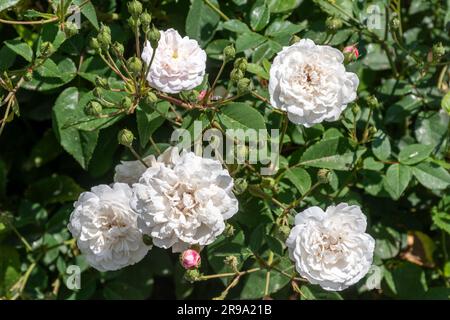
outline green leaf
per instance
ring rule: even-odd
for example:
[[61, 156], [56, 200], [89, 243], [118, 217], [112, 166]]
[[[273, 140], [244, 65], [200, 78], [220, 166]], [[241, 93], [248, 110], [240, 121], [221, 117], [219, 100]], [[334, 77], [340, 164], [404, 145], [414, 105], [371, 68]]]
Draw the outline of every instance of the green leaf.
[[381, 132], [382, 133], [377, 133], [377, 134], [372, 142], [372, 151], [375, 156], [380, 160], [382, 161], [386, 161], [388, 160], [391, 153], [391, 145], [389, 139], [389, 138], [385, 133]]
[[390, 272], [386, 270], [386, 272], [391, 273], [390, 278], [393, 280], [388, 283], [389, 287], [397, 298], [404, 299], [415, 299], [423, 297], [428, 289], [428, 288], [424, 271], [419, 267], [410, 263], [402, 263], [402, 264]]
[[17, 4], [21, 0], [4, 0], [0, 1], [0, 12], [5, 10]]
[[336, 0], [332, 1], [324, 0], [314, 0], [314, 2], [318, 4], [322, 10], [332, 16], [336, 16], [341, 18], [345, 20], [349, 20], [349, 16], [352, 17], [354, 16], [353, 11], [353, 7], [352, 0]]
[[294, 185], [299, 191], [302, 195], [304, 194], [310, 189], [311, 185], [311, 179], [307, 171], [301, 168], [288, 168], [286, 171], [285, 175]]
[[265, 31], [265, 35], [269, 37], [274, 37], [272, 38], [279, 37], [288, 36], [290, 37], [295, 34], [306, 28], [306, 24], [305, 23], [299, 24], [294, 24], [288, 21], [277, 20], [270, 24]]
[[397, 102], [389, 107], [386, 113], [384, 120], [386, 124], [393, 123], [400, 123], [404, 121], [404, 119], [418, 112], [422, 103], [422, 101], [414, 95], [407, 95]]
[[157, 103], [155, 107], [145, 106], [140, 106], [137, 108], [136, 115], [137, 124], [139, 135], [141, 147], [144, 148], [148, 143], [150, 138], [155, 131], [157, 129], [164, 123], [165, 119], [161, 114], [166, 115], [170, 107], [170, 103], [166, 101], [162, 101]]
[[84, 116], [84, 111], [78, 107], [80, 95], [77, 88], [71, 87], [64, 90], [59, 96], [55, 103], [53, 110], [53, 128], [58, 140], [63, 148], [76, 159], [79, 164], [85, 169], [86, 169], [94, 151], [98, 137], [98, 132], [92, 132], [82, 131], [72, 127], [65, 128], [66, 123], [72, 120], [74, 114], [81, 118]]
[[446, 113], [450, 115], [450, 91], [446, 93], [446, 95], [442, 98], [441, 105], [442, 109], [445, 110]]
[[395, 200], [399, 199], [403, 192], [404, 192], [410, 181], [412, 176], [411, 168], [407, 166], [400, 164], [393, 164], [388, 168], [384, 182], [384, 185], [386, 190], [391, 196]]
[[224, 29], [237, 33], [244, 33], [251, 32], [251, 31], [245, 23], [239, 20], [233, 19], [229, 19], [231, 20], [226, 21], [222, 24]]
[[270, 13], [269, 8], [266, 3], [262, 5], [258, 5], [254, 6], [251, 10], [250, 17], [250, 26], [251, 26], [253, 30], [258, 31], [262, 30], [269, 22], [270, 20]]
[[223, 58], [223, 51], [226, 46], [230, 45], [231, 41], [224, 39], [216, 39], [218, 40], [214, 40], [209, 43], [205, 50], [209, 58], [215, 59], [218, 60], [222, 60]]
[[5, 45], [11, 50], [22, 57], [28, 62], [32, 62], [33, 58], [33, 52], [30, 46], [26, 43], [18, 39], [13, 39], [15, 40], [9, 40], [4, 42]]
[[258, 111], [247, 104], [243, 103], [231, 103], [226, 105], [221, 108], [221, 113], [218, 114], [219, 121], [228, 129], [241, 129], [245, 130], [252, 129], [258, 130], [261, 129], [266, 130], [266, 127], [264, 118]]
[[91, 1], [85, 2], [87, 1], [81, 0], [73, 0], [73, 3], [79, 6], [82, 4], [84, 5], [81, 8], [81, 12], [90, 22], [95, 28], [97, 30], [99, 29], [99, 25], [97, 17], [95, 8]]
[[57, 62], [58, 67], [58, 77], [51, 77], [50, 72], [56, 72], [55, 67], [51, 67], [53, 71], [45, 70], [40, 70], [45, 73], [45, 78], [38, 72], [34, 73], [31, 81], [26, 82], [22, 87], [29, 90], [46, 91], [54, 89], [62, 86], [68, 83], [73, 80], [77, 73], [77, 69], [74, 63], [70, 58], [67, 57]]
[[76, 200], [80, 193], [84, 191], [71, 177], [59, 175], [54, 174], [53, 176], [45, 178], [31, 184], [26, 191], [26, 197], [31, 200], [43, 204], [58, 203], [62, 203]]
[[446, 143], [448, 140], [449, 116], [444, 112], [428, 111], [430, 112], [420, 112], [417, 117], [415, 124], [415, 136], [418, 142], [422, 144], [431, 146], [439, 151], [444, 152]]
[[330, 292], [325, 290], [318, 286], [308, 285], [303, 285], [300, 289], [303, 295], [301, 297], [302, 300], [343, 300], [342, 296], [339, 293], [335, 292]]
[[365, 149], [361, 149], [356, 151], [353, 151], [348, 139], [337, 137], [339, 138], [322, 140], [311, 146], [304, 152], [299, 163], [299, 165], [340, 170], [350, 170], [352, 166], [356, 161], [365, 151]]
[[304, 0], [268, 0], [267, 2], [269, 6], [271, 12], [275, 13], [290, 12], [291, 12], [300, 5], [303, 1]]
[[[220, 20], [220, 16], [206, 4], [203, 0], [193, 0], [190, 7], [186, 20], [186, 24], [185, 28], [187, 36], [191, 38], [196, 39], [203, 48], [211, 39], [214, 35], [215, 30]], [[219, 7], [217, 1], [211, 0], [213, 4], [217, 7]]]
[[260, 45], [265, 41], [268, 40], [263, 36], [257, 33], [251, 32], [247, 32], [249, 33], [244, 33], [239, 35], [237, 39], [235, 44], [237, 53], [242, 52], [246, 50], [255, 48]]
[[259, 65], [254, 63], [249, 63], [247, 69], [247, 71], [256, 75], [264, 79], [268, 80], [269, 78], [269, 72]]
[[436, 226], [450, 234], [450, 196], [447, 195], [446, 197], [442, 198], [437, 206], [433, 207], [432, 212], [432, 219], [434, 223]]
[[418, 163], [426, 159], [430, 154], [433, 149], [433, 147], [428, 145], [417, 144], [413, 144], [405, 147], [400, 151], [398, 159], [402, 164], [411, 165]]
[[0, 248], [0, 296], [10, 297], [11, 295], [10, 288], [20, 279], [20, 258], [18, 253], [14, 247], [7, 246], [5, 245], [1, 245]]
[[413, 173], [414, 175], [422, 185], [432, 190], [437, 189], [443, 189], [447, 188], [450, 184], [450, 174], [445, 169], [434, 163], [428, 162], [423, 162], [413, 167]]

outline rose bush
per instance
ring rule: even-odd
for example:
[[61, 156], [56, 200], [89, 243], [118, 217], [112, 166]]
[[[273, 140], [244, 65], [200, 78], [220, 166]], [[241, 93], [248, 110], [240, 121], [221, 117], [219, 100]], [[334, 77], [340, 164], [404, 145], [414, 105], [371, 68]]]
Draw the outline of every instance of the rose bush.
[[[9, 1], [0, 1], [0, 195], [0, 299], [138, 299], [167, 298], [190, 299], [448, 299], [450, 295], [450, 242], [449, 53], [450, 8], [443, 1], [257, 0], [78, 1]], [[72, 270], [80, 271], [80, 287], [73, 279]]]

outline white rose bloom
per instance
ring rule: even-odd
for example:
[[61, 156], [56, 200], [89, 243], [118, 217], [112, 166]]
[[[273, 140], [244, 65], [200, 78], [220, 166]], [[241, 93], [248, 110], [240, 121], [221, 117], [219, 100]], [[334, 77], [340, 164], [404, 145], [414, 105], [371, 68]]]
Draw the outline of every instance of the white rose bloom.
[[328, 207], [325, 212], [319, 207], [311, 207], [296, 215], [295, 224], [286, 242], [290, 258], [295, 262], [295, 266], [300, 275], [313, 284], [318, 284], [326, 290], [340, 291], [356, 283], [366, 275], [372, 263], [375, 241], [369, 234], [365, 233], [367, 224], [365, 215], [361, 211], [360, 207], [354, 205], [350, 206], [344, 203]]
[[100, 185], [92, 188], [90, 192], [83, 192], [74, 205], [75, 209], [71, 214], [68, 228], [74, 238], [76, 238], [78, 247], [85, 256], [89, 264], [100, 271], [106, 271], [117, 270], [136, 263], [143, 259], [151, 247], [143, 244], [142, 235], [137, 226], [137, 214], [130, 208], [129, 203], [132, 192], [130, 187], [123, 183], [115, 183], [112, 187], [105, 185]]
[[131, 207], [139, 213], [138, 225], [142, 232], [152, 237], [155, 246], [167, 249], [171, 247], [173, 252], [181, 252], [194, 245], [204, 246], [210, 244], [224, 231], [225, 225], [224, 221], [234, 215], [238, 210], [238, 202], [232, 192], [233, 184], [233, 179], [217, 160], [207, 159], [197, 156], [192, 152], [183, 151], [180, 155], [177, 148], [170, 148], [158, 158], [158, 163], [147, 169], [138, 183], [133, 185], [133, 195], [131, 201]]
[[[182, 38], [176, 30], [172, 29], [164, 31], [160, 31], [161, 35], [152, 65], [149, 73], [147, 79], [151, 86], [161, 91], [174, 94], [186, 90], [190, 90], [201, 84], [205, 75], [206, 61], [206, 52], [200, 48], [197, 41], [186, 37]], [[148, 66], [153, 53], [153, 49], [147, 40], [143, 50], [142, 58]]]
[[356, 99], [356, 92], [359, 82], [357, 75], [346, 71], [343, 64], [344, 56], [339, 50], [328, 46], [315, 45], [313, 41], [308, 39], [304, 39], [288, 47], [284, 47], [282, 51], [278, 53], [274, 60], [270, 70], [269, 90], [271, 103], [273, 107], [287, 112], [289, 118], [293, 123], [302, 125], [306, 127], [310, 127], [323, 121], [336, 121], [349, 103]]
[[[121, 161], [121, 163], [115, 167], [114, 182], [118, 182], [125, 183], [131, 185], [134, 183], [138, 182], [143, 173], [145, 172], [146, 168], [141, 162], [137, 160], [138, 161]], [[150, 155], [142, 160], [150, 167], [156, 160], [154, 156]]]

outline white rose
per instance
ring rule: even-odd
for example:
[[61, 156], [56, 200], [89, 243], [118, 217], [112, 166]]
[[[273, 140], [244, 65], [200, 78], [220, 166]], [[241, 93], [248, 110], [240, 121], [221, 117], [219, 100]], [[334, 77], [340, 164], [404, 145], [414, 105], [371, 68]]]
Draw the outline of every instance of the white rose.
[[[182, 38], [176, 30], [172, 29], [164, 31], [160, 31], [161, 35], [152, 65], [149, 73], [147, 79], [151, 86], [161, 91], [174, 94], [186, 90], [190, 90], [201, 84], [205, 75], [206, 61], [206, 52], [200, 48], [196, 40], [192, 40], [187, 37]], [[148, 66], [153, 53], [153, 49], [147, 40], [143, 50], [142, 58]]]
[[200, 157], [191, 152], [184, 151], [179, 155], [177, 148], [171, 148], [158, 158], [158, 164], [148, 168], [142, 176], [139, 182], [133, 185], [132, 208], [139, 213], [138, 225], [142, 232], [152, 237], [155, 246], [167, 249], [171, 247], [173, 252], [181, 252], [194, 245], [204, 246], [210, 244], [224, 231], [225, 225], [224, 221], [234, 215], [238, 210], [238, 202], [232, 192], [233, 180], [228, 171], [223, 169], [219, 161]]
[[360, 207], [354, 205], [350, 206], [344, 203], [328, 207], [325, 212], [319, 207], [311, 207], [296, 215], [295, 224], [286, 242], [290, 258], [295, 262], [295, 266], [300, 275], [313, 284], [318, 284], [326, 290], [340, 291], [356, 283], [366, 275], [372, 263], [375, 241], [369, 234], [365, 233], [367, 224], [365, 215], [361, 211]]
[[85, 256], [89, 264], [100, 271], [117, 270], [136, 263], [143, 259], [151, 247], [143, 244], [142, 235], [137, 226], [137, 214], [130, 208], [129, 203], [132, 191], [128, 184], [116, 183], [111, 187], [107, 185], [100, 185], [92, 188], [90, 192], [83, 192], [74, 205], [75, 209], [71, 214], [68, 228], [74, 238], [76, 238], [78, 247]]
[[344, 56], [339, 50], [328, 46], [315, 45], [313, 41], [308, 39], [302, 39], [301, 41], [288, 47], [284, 47], [282, 51], [277, 54], [270, 69], [269, 92], [272, 106], [287, 112], [289, 118], [293, 123], [302, 125], [306, 127], [310, 127], [323, 121], [336, 121], [349, 103], [356, 99], [356, 92], [359, 82], [357, 75], [346, 71], [343, 64]]
[[[138, 161], [121, 161], [121, 163], [115, 167], [114, 182], [118, 182], [125, 183], [131, 185], [134, 183], [138, 182], [143, 173], [145, 172], [146, 168], [141, 162], [137, 160]], [[142, 160], [150, 167], [156, 160], [154, 156], [150, 155]]]

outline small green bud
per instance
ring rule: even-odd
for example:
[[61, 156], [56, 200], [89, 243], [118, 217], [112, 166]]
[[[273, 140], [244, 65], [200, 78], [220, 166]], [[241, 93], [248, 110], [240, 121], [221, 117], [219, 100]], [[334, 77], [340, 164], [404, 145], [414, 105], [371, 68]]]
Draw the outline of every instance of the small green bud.
[[103, 93], [101, 88], [100, 87], [96, 87], [95, 89], [94, 87], [93, 93], [94, 97], [99, 98], [101, 98], [102, 94]]
[[369, 132], [370, 136], [372, 136], [376, 134], [378, 130], [377, 129], [375, 126], [371, 126], [370, 128], [369, 126]]
[[239, 69], [236, 69], [236, 68], [231, 71], [230, 76], [231, 81], [236, 82], [237, 82], [244, 77], [244, 73]]
[[224, 234], [227, 237], [232, 237], [234, 235], [235, 231], [234, 226], [228, 223], [227, 222], [225, 227]]
[[152, 105], [158, 101], [158, 98], [154, 92], [150, 91], [149, 91], [145, 97], [145, 103], [149, 105]]
[[40, 54], [43, 56], [48, 56], [54, 53], [55, 50], [53, 44], [49, 42], [42, 42], [40, 46]]
[[323, 184], [329, 183], [330, 179], [330, 170], [326, 169], [320, 169], [317, 174], [318, 183], [319, 182]]
[[239, 178], [235, 180], [234, 187], [234, 193], [239, 195], [245, 192], [248, 186], [248, 183], [246, 179], [242, 178]]
[[440, 58], [445, 55], [446, 50], [442, 43], [443, 42], [439, 42], [439, 43], [433, 45], [432, 50], [433, 54], [434, 55], [432, 56], [437, 58], [436, 60]]
[[276, 183], [275, 179], [271, 177], [263, 177], [261, 182], [261, 186], [264, 188], [266, 188], [270, 189], [274, 187]]
[[124, 52], [124, 47], [121, 43], [115, 42], [114, 41], [113, 46], [114, 51], [119, 57], [123, 56]]
[[130, 71], [134, 76], [138, 76], [140, 73], [142, 69], [142, 62], [139, 58], [135, 57], [133, 57], [127, 60], [127, 66]]
[[5, 211], [0, 211], [0, 223], [1, 223], [5, 225], [10, 225], [12, 224], [14, 220], [14, 216], [9, 212]]
[[154, 245], [153, 244], [152, 238], [148, 235], [147, 234], [143, 234], [142, 239], [145, 245], [150, 246]]
[[64, 32], [67, 38], [69, 38], [76, 35], [79, 31], [78, 27], [75, 23], [71, 22], [65, 22], [64, 27]]
[[109, 85], [108, 80], [99, 76], [96, 76], [95, 81], [96, 86], [97, 86], [104, 89], [109, 89]]
[[119, 131], [118, 136], [118, 142], [119, 144], [127, 147], [131, 147], [134, 139], [134, 135], [133, 134], [130, 130], [126, 129], [123, 129]]
[[342, 28], [343, 24], [342, 20], [340, 18], [334, 17], [328, 17], [325, 22], [327, 29], [333, 32], [334, 32]]
[[299, 42], [301, 39], [301, 38], [296, 35], [293, 35], [291, 39], [290, 40], [289, 45], [292, 45]]
[[286, 240], [288, 237], [290, 233], [290, 229], [289, 226], [282, 224], [281, 225], [277, 225], [275, 230], [276, 230], [277, 237], [281, 239]]
[[100, 48], [105, 49], [103, 50], [108, 50], [110, 45], [111, 45], [111, 31], [109, 27], [102, 24], [102, 26], [101, 26], [97, 37]]
[[131, 16], [135, 18], [138, 18], [140, 14], [141, 14], [143, 9], [142, 5], [139, 1], [135, 0], [127, 3], [128, 10]]
[[134, 31], [132, 32], [136, 32], [138, 27], [139, 27], [141, 23], [140, 18], [134, 19], [136, 18], [131, 17], [127, 20], [128, 22], [129, 27]]
[[244, 58], [239, 58], [235, 60], [234, 64], [234, 68], [237, 69], [241, 70], [242, 72], [246, 72], [248, 65], [248, 63], [246, 59]]
[[225, 62], [228, 62], [234, 59], [235, 57], [236, 51], [233, 45], [231, 44], [227, 46], [226, 46], [223, 51], [223, 58]]
[[156, 49], [161, 36], [160, 32], [157, 28], [153, 26], [147, 34], [148, 39], [152, 48], [155, 49]]
[[233, 255], [229, 255], [231, 256], [226, 256], [226, 258], [224, 260], [224, 264], [225, 264], [231, 267], [231, 269], [236, 270], [237, 270], [238, 264], [239, 262], [237, 257]]
[[146, 10], [140, 17], [142, 27], [144, 32], [146, 33], [150, 28], [150, 24], [152, 20], [152, 17]]
[[86, 115], [93, 116], [99, 116], [102, 112], [102, 105], [96, 101], [92, 101], [86, 105], [84, 109]]
[[397, 17], [393, 17], [390, 22], [390, 25], [393, 30], [395, 30], [399, 29], [400, 25], [400, 21]]
[[33, 76], [33, 72], [32, 70], [28, 70], [24, 75], [23, 78], [24, 76], [25, 81], [31, 81]]
[[188, 282], [192, 282], [191, 283], [199, 280], [201, 276], [200, 271], [197, 269], [188, 269], [190, 270], [186, 270], [184, 277]]
[[128, 110], [132, 107], [133, 103], [131, 99], [127, 96], [126, 96], [121, 100], [120, 105], [122, 109]]
[[95, 38], [91, 38], [90, 43], [90, 47], [96, 51], [99, 51], [100, 47], [100, 45], [98, 39], [94, 37]]
[[377, 100], [376, 96], [371, 95], [366, 98], [367, 105], [369, 106], [369, 107], [374, 109], [378, 108], [379, 104], [378, 99]]
[[355, 116], [361, 111], [359, 105], [356, 103], [354, 103], [352, 107], [352, 111]]
[[250, 83], [251, 83], [250, 79], [246, 78], [241, 78], [237, 83], [237, 90], [238, 94], [242, 94], [247, 93], [250, 89]]

